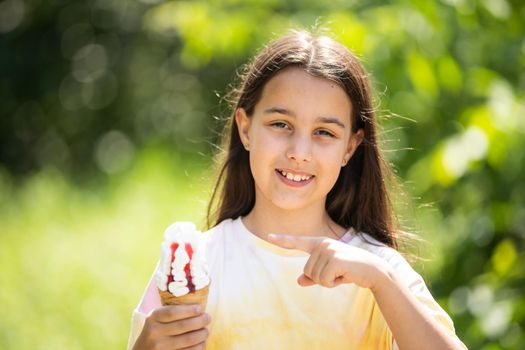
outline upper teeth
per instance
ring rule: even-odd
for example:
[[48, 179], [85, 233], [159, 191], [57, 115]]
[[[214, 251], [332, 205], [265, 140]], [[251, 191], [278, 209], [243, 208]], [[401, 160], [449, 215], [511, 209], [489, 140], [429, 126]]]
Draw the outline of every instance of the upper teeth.
[[295, 174], [281, 170], [280, 171], [287, 179], [295, 181], [303, 181], [307, 180], [311, 178], [311, 174], [310, 176], [305, 175], [301, 175]]

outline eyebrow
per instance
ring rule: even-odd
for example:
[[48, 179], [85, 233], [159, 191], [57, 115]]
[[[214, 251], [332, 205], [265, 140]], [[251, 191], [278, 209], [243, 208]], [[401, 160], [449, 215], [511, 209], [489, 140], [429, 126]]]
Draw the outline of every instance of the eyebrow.
[[[296, 118], [296, 114], [292, 111], [285, 108], [277, 107], [270, 107], [272, 108], [265, 109], [262, 114], [269, 114], [276, 113], [286, 115], [291, 117]], [[339, 118], [335, 117], [317, 117], [314, 122], [323, 123], [335, 124], [338, 126], [344, 129], [345, 129], [345, 125], [341, 122]]]

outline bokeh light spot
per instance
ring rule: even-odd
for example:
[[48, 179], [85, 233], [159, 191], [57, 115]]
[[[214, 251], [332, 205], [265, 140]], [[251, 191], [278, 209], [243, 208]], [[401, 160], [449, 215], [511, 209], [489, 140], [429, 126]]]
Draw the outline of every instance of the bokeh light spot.
[[104, 74], [107, 66], [108, 60], [105, 48], [101, 45], [97, 44], [89, 44], [79, 49], [75, 54], [72, 71], [73, 76], [79, 81], [84, 83], [91, 82]]
[[0, 33], [6, 33], [11, 31], [18, 27], [23, 20], [26, 10], [24, 2], [20, 0], [7, 0], [0, 2]]
[[95, 160], [99, 168], [104, 172], [108, 174], [113, 174], [121, 171], [128, 167], [133, 159], [135, 152], [135, 147], [129, 138], [125, 134], [120, 131], [112, 130], [103, 135], [99, 140], [96, 146], [95, 155]]

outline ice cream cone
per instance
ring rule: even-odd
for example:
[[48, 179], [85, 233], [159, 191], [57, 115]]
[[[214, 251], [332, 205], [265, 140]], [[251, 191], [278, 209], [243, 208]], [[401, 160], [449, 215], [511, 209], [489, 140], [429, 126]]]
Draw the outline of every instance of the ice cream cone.
[[191, 293], [177, 297], [168, 291], [163, 291], [159, 290], [162, 305], [168, 305], [191, 304], [200, 304], [203, 311], [206, 309], [207, 302], [209, 290], [209, 284], [201, 289], [195, 291]]
[[[155, 277], [162, 305], [193, 304], [200, 304], [203, 310], [205, 310], [209, 291], [210, 280], [206, 262], [205, 245], [202, 234], [198, 231], [193, 223], [189, 222], [178, 222], [168, 227], [164, 234], [164, 240], [161, 246], [161, 255]], [[194, 286], [204, 287], [194, 291]], [[175, 294], [186, 293], [185, 295], [176, 296]], [[193, 292], [188, 293], [188, 289]]]

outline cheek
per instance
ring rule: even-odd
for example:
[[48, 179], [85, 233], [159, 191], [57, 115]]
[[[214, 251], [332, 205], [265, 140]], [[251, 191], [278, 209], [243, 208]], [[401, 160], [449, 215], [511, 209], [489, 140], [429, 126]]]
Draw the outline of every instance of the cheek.
[[341, 145], [321, 145], [316, 148], [317, 153], [316, 157], [320, 162], [324, 164], [324, 167], [328, 168], [332, 168], [339, 167], [342, 163], [343, 158], [346, 151]]
[[268, 147], [266, 148], [254, 145], [254, 148], [251, 147], [249, 156], [250, 164], [252, 175], [256, 181], [262, 181], [266, 173], [268, 173], [271, 166], [271, 153]]
[[281, 137], [277, 137], [268, 133], [264, 132], [260, 132], [254, 136], [251, 142], [250, 149], [250, 158], [256, 159], [266, 163], [271, 160], [282, 156], [283, 151], [286, 147], [285, 144], [285, 140]]
[[336, 181], [341, 171], [341, 169], [343, 154], [339, 148], [335, 149], [325, 150], [323, 152], [318, 158], [324, 172], [324, 176], [323, 176], [327, 183], [335, 184]]

